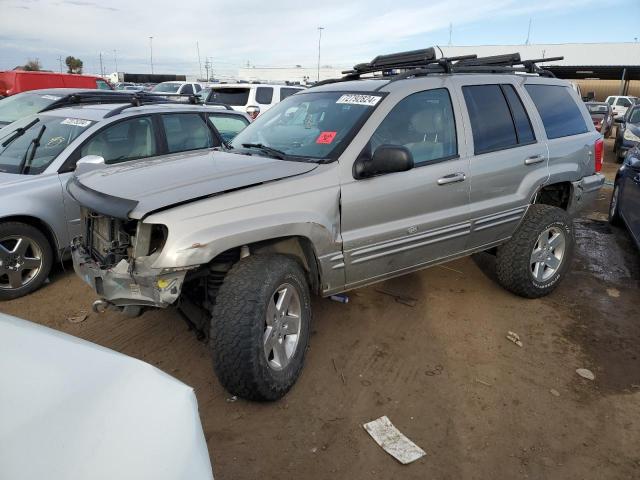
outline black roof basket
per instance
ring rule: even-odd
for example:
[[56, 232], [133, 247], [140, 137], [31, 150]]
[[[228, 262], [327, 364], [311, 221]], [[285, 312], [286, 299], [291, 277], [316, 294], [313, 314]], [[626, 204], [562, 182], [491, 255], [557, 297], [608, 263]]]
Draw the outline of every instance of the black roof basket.
[[552, 73], [537, 65], [538, 63], [562, 60], [564, 57], [554, 57], [538, 59], [522, 60], [519, 53], [480, 57], [474, 54], [468, 55], [436, 58], [435, 49], [431, 47], [425, 49], [378, 56], [370, 62], [356, 65], [350, 70], [342, 71], [345, 77], [317, 82], [315, 86], [331, 83], [361, 79], [362, 75], [370, 73], [378, 73], [392, 81], [413, 77], [432, 74], [453, 73], [523, 73], [536, 74], [547, 77], [555, 77]]

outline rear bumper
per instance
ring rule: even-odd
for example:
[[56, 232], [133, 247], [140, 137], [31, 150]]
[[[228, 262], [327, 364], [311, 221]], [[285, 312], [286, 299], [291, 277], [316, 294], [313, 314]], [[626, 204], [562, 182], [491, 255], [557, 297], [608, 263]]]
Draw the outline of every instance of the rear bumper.
[[594, 202], [597, 197], [599, 191], [604, 184], [605, 178], [603, 174], [598, 173], [585, 177], [578, 181], [572, 183], [572, 193], [567, 210], [570, 215], [575, 215]]
[[110, 303], [117, 306], [150, 306], [164, 308], [174, 303], [180, 295], [187, 271], [165, 272], [161, 270], [149, 268], [140, 263], [135, 263], [135, 268], [131, 271], [131, 264], [123, 260], [117, 265], [110, 269], [102, 269], [87, 253], [81, 245], [75, 244], [72, 248], [72, 257], [75, 272], [88, 284], [92, 287], [98, 296]]

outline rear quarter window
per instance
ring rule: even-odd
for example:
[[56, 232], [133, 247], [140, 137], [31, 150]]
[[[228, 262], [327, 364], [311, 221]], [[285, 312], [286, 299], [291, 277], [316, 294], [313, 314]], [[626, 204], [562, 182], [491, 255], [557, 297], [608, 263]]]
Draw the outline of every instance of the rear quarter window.
[[273, 87], [257, 87], [256, 92], [256, 102], [260, 104], [266, 105], [271, 104], [273, 97]]
[[530, 84], [524, 86], [532, 99], [541, 117], [548, 139], [553, 139], [581, 134], [587, 132], [588, 128], [581, 111], [570, 93], [569, 87], [554, 85]]

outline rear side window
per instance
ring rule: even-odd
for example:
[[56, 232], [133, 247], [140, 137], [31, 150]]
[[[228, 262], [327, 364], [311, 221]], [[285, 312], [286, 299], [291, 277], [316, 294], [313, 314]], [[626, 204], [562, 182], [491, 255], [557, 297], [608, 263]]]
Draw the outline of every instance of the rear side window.
[[228, 143], [241, 131], [250, 123], [245, 118], [238, 115], [232, 115], [210, 114], [209, 119], [218, 131], [223, 140]]
[[280, 99], [281, 101], [290, 96], [300, 91], [302, 89], [292, 88], [288, 88], [284, 87], [280, 89]]
[[548, 138], [552, 139], [581, 134], [587, 132], [588, 128], [578, 106], [571, 95], [568, 87], [553, 85], [538, 85], [533, 84], [524, 86], [531, 97], [540, 115]]
[[256, 102], [263, 105], [267, 104], [271, 104], [273, 97], [273, 87], [257, 87], [256, 92]]
[[632, 105], [631, 101], [629, 99], [622, 97], [620, 97], [617, 102], [616, 105], [618, 106], [627, 107], [627, 108]]
[[165, 131], [168, 150], [168, 153], [173, 153], [199, 149], [205, 149], [213, 146], [213, 135], [203, 119], [199, 114], [194, 113], [192, 114], [168, 114], [162, 115], [162, 121]]
[[534, 142], [535, 139], [528, 116], [514, 88], [510, 85], [476, 85], [463, 87], [463, 93], [469, 114], [474, 142], [474, 154], [480, 154], [513, 147]]
[[248, 102], [250, 89], [248, 88], [215, 88], [209, 100], [210, 101], [222, 103], [232, 106], [246, 106]]
[[606, 101], [609, 105], [613, 105], [615, 101], [615, 97], [608, 97]]

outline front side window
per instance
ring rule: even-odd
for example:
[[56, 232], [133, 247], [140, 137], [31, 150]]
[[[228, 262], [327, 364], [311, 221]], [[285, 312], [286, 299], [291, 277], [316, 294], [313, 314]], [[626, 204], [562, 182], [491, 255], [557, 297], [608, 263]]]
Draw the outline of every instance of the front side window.
[[113, 164], [157, 155], [158, 153], [152, 121], [150, 117], [137, 117], [110, 125], [93, 137], [81, 147], [80, 156], [95, 155], [102, 156], [107, 164]]
[[199, 84], [194, 84], [195, 90], [196, 93], [201, 91], [202, 89], [201, 85]]
[[256, 87], [256, 102], [260, 104], [266, 105], [271, 104], [273, 97], [273, 87]]
[[418, 166], [430, 162], [451, 157], [457, 155], [457, 147], [456, 130], [453, 110], [450, 97], [447, 89], [435, 89], [412, 94], [400, 101], [389, 113], [378, 127], [372, 136], [370, 144], [372, 154], [379, 145], [390, 145], [403, 146], [410, 150], [413, 156], [414, 164]]
[[[374, 93], [320, 92], [311, 91], [289, 97], [263, 113], [252, 123], [236, 136], [232, 143], [234, 149], [252, 148], [244, 145], [261, 145], [279, 150], [288, 157], [304, 157], [300, 160], [322, 160], [331, 159], [346, 147], [354, 132], [380, 102], [384, 94]], [[256, 154], [261, 154], [259, 150], [255, 150]]]
[[608, 97], [606, 101], [609, 105], [613, 105], [615, 101], [615, 97]]
[[474, 154], [480, 154], [513, 147], [518, 145], [518, 138], [513, 120], [507, 100], [500, 85], [476, 85], [463, 87], [463, 92], [470, 119], [474, 143]]
[[231, 141], [240, 132], [249, 124], [248, 120], [237, 115], [230, 115], [210, 114], [209, 119], [219, 133], [223, 140], [227, 143]]
[[185, 94], [185, 95], [189, 94], [193, 94], [193, 88], [191, 84], [184, 84], [180, 92], [181, 94]]
[[639, 124], [640, 122], [640, 107], [636, 107], [631, 110], [631, 112], [627, 121], [629, 123], [635, 124]]
[[97, 89], [106, 90], [111, 90], [111, 88], [107, 82], [102, 80], [96, 80]]
[[193, 150], [210, 148], [214, 145], [212, 133], [199, 113], [182, 113], [180, 114], [163, 114], [161, 117], [165, 132], [168, 150], [169, 153], [173, 153]]
[[583, 116], [578, 106], [571, 95], [568, 87], [556, 85], [530, 84], [524, 86], [531, 97], [541, 117], [548, 139], [552, 139], [581, 134], [587, 132], [588, 128]]
[[[0, 130], [0, 145], [6, 143], [5, 147], [0, 146], [0, 172], [23, 174], [37, 174], [43, 172], [57, 156], [65, 150], [76, 138], [96, 122], [82, 119], [59, 117], [49, 117], [43, 115], [39, 117], [30, 116]], [[23, 133], [19, 134], [20, 128], [24, 128]]]

